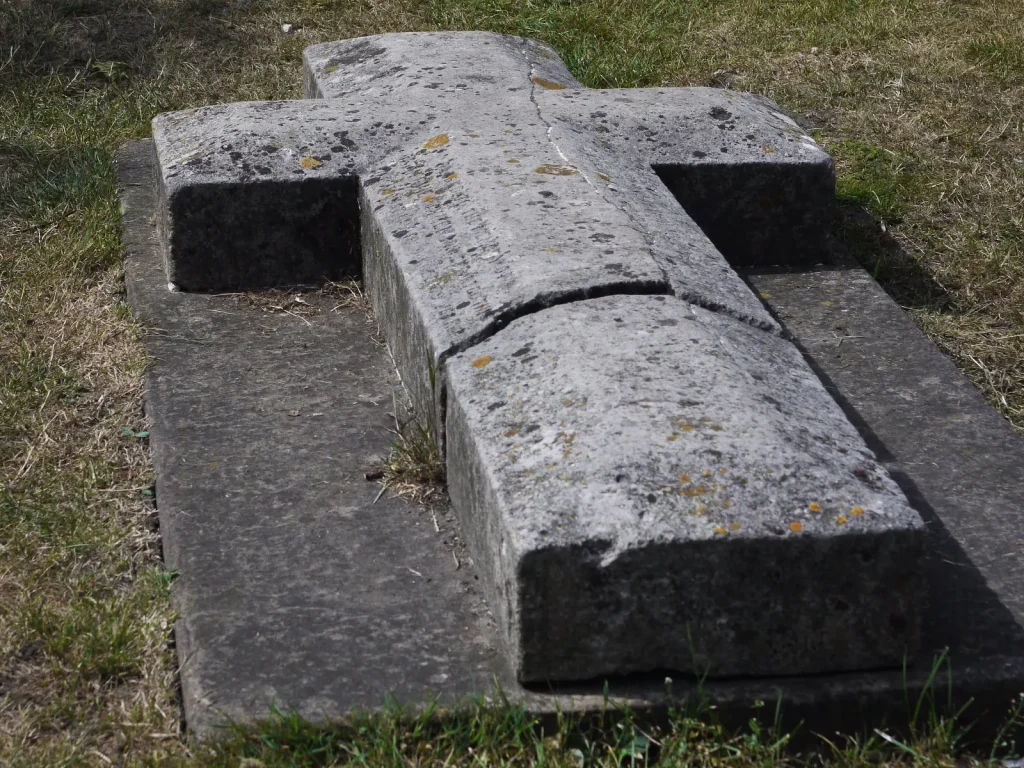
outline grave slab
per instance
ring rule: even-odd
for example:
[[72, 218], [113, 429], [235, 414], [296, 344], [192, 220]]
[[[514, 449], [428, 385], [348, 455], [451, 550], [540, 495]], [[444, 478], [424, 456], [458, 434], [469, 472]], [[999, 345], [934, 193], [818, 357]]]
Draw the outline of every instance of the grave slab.
[[[778, 258], [797, 263], [821, 244], [834, 174], [830, 157], [764, 98], [706, 89], [592, 92], [563, 83], [553, 52], [536, 42], [480, 33], [444, 36], [387, 35], [320, 46], [307, 56], [307, 86], [318, 100], [224, 105], [159, 116], [153, 123], [160, 170], [162, 245], [170, 283], [190, 290], [315, 277], [316, 268], [354, 270], [353, 247], [341, 247], [358, 230], [367, 292], [413, 402], [433, 420], [444, 447], [446, 424], [459, 424], [461, 443], [448, 453], [452, 489], [468, 488], [474, 471], [496, 478], [485, 491], [452, 494], [466, 527], [516, 673], [523, 681], [563, 680], [682, 664], [699, 648], [713, 676], [804, 673], [898, 664], [918, 646], [923, 527], [891, 482], [825, 394], [789, 342], [777, 338], [778, 326], [700, 228], [756, 231], [730, 247], [743, 247], [751, 264]], [[518, 320], [596, 296], [671, 295], [673, 306], [701, 308], [701, 324], [717, 333], [681, 346], [662, 330], [663, 350], [634, 371], [630, 339], [587, 347], [622, 389], [643, 388], [637, 377], [670, 379], [691, 368], [707, 375], [681, 379], [670, 395], [680, 405], [691, 387], [713, 388], [715, 424], [732, 411], [744, 415], [729, 426], [749, 434], [742, 450], [731, 434], [707, 448], [750, 484], [729, 516], [745, 520], [728, 543], [690, 546], [704, 537], [690, 520], [650, 540], [647, 521], [634, 522], [641, 546], [608, 544], [604, 518], [642, 517], [646, 509], [609, 495], [584, 516], [610, 467], [631, 464], [633, 447], [610, 432], [592, 436], [599, 448], [574, 464], [575, 482], [552, 496], [550, 509], [506, 515], [515, 487], [487, 413], [466, 407], [469, 389], [449, 387], [444, 362], [461, 353], [474, 355]], [[756, 573], [779, 586], [773, 600], [744, 588], [752, 574], [727, 557], [714, 583], [720, 594], [701, 601], [683, 574], [659, 598], [636, 597], [638, 606], [666, 605], [644, 614], [662, 640], [658, 653], [625, 628], [635, 617], [626, 594], [655, 590], [650, 575], [668, 558], [700, 551], [695, 560], [713, 569], [719, 545], [741, 554], [754, 529], [777, 550]], [[544, 567], [529, 569], [549, 512], [580, 529], [547, 554], [629, 549], [623, 557], [607, 556], [589, 579], [602, 585], [566, 601], [556, 596], [566, 575]], [[649, 483], [685, 458], [684, 441], [643, 453]], [[746, 619], [755, 606], [779, 617], [773, 641], [754, 643]], [[801, 587], [825, 559], [844, 564], [844, 577], [825, 587]], [[827, 528], [807, 525], [818, 555], [808, 556], [796, 517], [806, 509], [832, 519]], [[639, 434], [653, 425], [639, 412], [607, 428]], [[590, 653], [560, 647], [574, 627], [597, 633], [586, 639]], [[507, 558], [490, 550], [507, 546], [514, 534], [530, 542]], [[733, 344], [753, 356], [723, 361], [718, 347]], [[524, 409], [545, 425], [555, 414], [529, 402]], [[539, 392], [563, 373], [537, 369]], [[874, 604], [862, 596], [877, 594], [884, 581], [889, 599]], [[697, 220], [678, 205], [689, 195]], [[579, 613], [579, 626], [556, 618]], [[602, 306], [611, 323], [617, 303]], [[462, 419], [445, 421], [446, 405]], [[586, 615], [603, 610], [603, 623]], [[770, 385], [748, 384], [763, 375]], [[719, 376], [729, 385], [708, 387]]]
[[[907, 724], [906, 691], [914, 694], [930, 680], [934, 655], [948, 649], [953, 709], [970, 702], [964, 717], [977, 721], [971, 735], [984, 740], [998, 727], [1011, 699], [1024, 690], [1024, 550], [1018, 512], [1024, 505], [1024, 443], [889, 297], [857, 265], [749, 277], [925, 520], [931, 533], [921, 653], [903, 670], [696, 682], [686, 673], [636, 675], [538, 688], [519, 685], [499, 652], [496, 629], [479, 588], [477, 567], [465, 557], [456, 568], [458, 524], [439, 509], [440, 532], [403, 502], [384, 497], [374, 505], [375, 485], [359, 481], [369, 456], [386, 448], [393, 382], [386, 350], [373, 344], [362, 316], [326, 311], [305, 321], [283, 315], [270, 317], [234, 298], [168, 292], [157, 233], [156, 164], [152, 142], [135, 142], [118, 155], [129, 300], [141, 322], [150, 359], [145, 392], [158, 475], [157, 500], [165, 558], [181, 572], [171, 591], [180, 616], [175, 629], [186, 721], [193, 736], [213, 736], [227, 719], [248, 723], [267, 716], [272, 705], [316, 719], [337, 719], [354, 709], [379, 708], [389, 692], [412, 707], [434, 693], [451, 705], [490, 691], [493, 681], [534, 714], [601, 711], [610, 700], [654, 715], [700, 691], [727, 722], [744, 723], [754, 702], [781, 699], [784, 726], [803, 724], [802, 733], [855, 732]], [[261, 455], [243, 446], [266, 438], [270, 414], [276, 442]], [[262, 387], [260, 406], [236, 395], [233, 386]], [[946, 701], [946, 675], [935, 678], [937, 701]], [[241, 375], [216, 360], [240, 358]], [[218, 473], [209, 484], [196, 471]], [[225, 429], [235, 440], [215, 438]]]

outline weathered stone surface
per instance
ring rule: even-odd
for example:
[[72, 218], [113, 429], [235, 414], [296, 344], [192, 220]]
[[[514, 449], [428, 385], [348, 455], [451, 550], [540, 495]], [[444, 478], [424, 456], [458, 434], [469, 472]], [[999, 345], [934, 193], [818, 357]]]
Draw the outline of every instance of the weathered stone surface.
[[[1024, 465], [1024, 442], [861, 268], [755, 276], [752, 280], [825, 377], [882, 461], [926, 517], [932, 531], [921, 652], [906, 667], [839, 674], [695, 681], [675, 672], [670, 690], [658, 674], [523, 689], [508, 669], [474, 586], [477, 568], [463, 557], [458, 567], [446, 547], [448, 514], [438, 511], [444, 534], [436, 534], [431, 519], [386, 496], [373, 505], [376, 485], [360, 479], [369, 456], [387, 445], [391, 403], [387, 352], [367, 338], [365, 325], [345, 312], [325, 313], [306, 323], [286, 315], [269, 315], [230, 298], [169, 293], [152, 227], [156, 212], [152, 142], [133, 142], [118, 154], [129, 300], [148, 331], [147, 411], [153, 418], [152, 441], [168, 460], [157, 458], [158, 506], [164, 553], [181, 574], [171, 589], [179, 617], [175, 632], [187, 727], [194, 736], [216, 736], [226, 718], [247, 724], [266, 717], [272, 704], [318, 721], [381, 706], [389, 692], [410, 708], [439, 694], [447, 705], [486, 693], [496, 678], [507, 696], [537, 715], [604, 710], [610, 700], [653, 714], [698, 694], [728, 723], [745, 724], [754, 701], [781, 701], [783, 726], [809, 734], [899, 727], [909, 716], [904, 699], [930, 684], [934, 654], [947, 648], [951, 664], [948, 694], [980, 740], [992, 738], [1024, 682], [1024, 549], [1015, 516], [1024, 503], [1018, 468]], [[268, 442], [268, 420], [231, 386], [225, 388], [220, 361], [237, 355], [245, 349], [243, 385], [256, 384], [262, 402], [288, 408]], [[298, 396], [311, 407], [316, 441], [335, 433], [346, 438], [325, 450], [309, 449], [310, 420], [291, 415]], [[221, 447], [267, 441], [254, 466], [251, 452]], [[947, 700], [945, 675], [936, 680], [938, 701]], [[268, 489], [292, 489], [290, 501]], [[208, 420], [217, 428], [202, 430], [193, 425]], [[365, 428], [367, 441], [348, 439]], [[296, 487], [297, 475], [313, 480]]]
[[[819, 247], [834, 173], [827, 154], [768, 102], [753, 96], [701, 89], [596, 92], [578, 88], [549, 48], [522, 39], [472, 33], [463, 35], [391, 35], [319, 46], [307, 52], [307, 92], [319, 100], [226, 105], [161, 116], [154, 123], [162, 200], [162, 242], [170, 281], [181, 288], [203, 290], [316, 279], [362, 268], [365, 284], [405, 384], [440, 426], [453, 429], [448, 471], [457, 507], [469, 524], [519, 676], [528, 680], [581, 677], [660, 666], [689, 667], [686, 627], [696, 628], [696, 653], [714, 674], [786, 674], [899, 663], [914, 646], [920, 617], [914, 606], [922, 545], [921, 523], [868, 453], [768, 313], [700, 227], [722, 236], [734, 261], [804, 260]], [[692, 387], [704, 387], [709, 409], [664, 444], [650, 442], [651, 414], [644, 408], [616, 408], [606, 421], [582, 422], [578, 432], [597, 436], [567, 492], [529, 497], [530, 514], [510, 524], [518, 467], [502, 465], [505, 414], [472, 409], [465, 387], [448, 388], [444, 361], [486, 358], [485, 345], [506, 343], [509, 323], [551, 334], [550, 318], [576, 317], [572, 304], [630, 314], [631, 329], [658, 320], [650, 307], [670, 307], [703, 333], [681, 342], [682, 325], [651, 330], [672, 354], [649, 351], [638, 374], [627, 338], [609, 346], [611, 315], [572, 337], [597, 356], [593, 381], [655, 393], [643, 378], [665, 381], [670, 402], [706, 402]], [[699, 481], [656, 509], [693, 503], [679, 527], [650, 528], [658, 513], [640, 512], [623, 486], [606, 494], [607, 475], [637, 473], [638, 488], [673, 465], [691, 429], [725, 460], [707, 471], [737, 472], [748, 486], [721, 500], [728, 545], [703, 530], [714, 497]], [[645, 519], [639, 529], [608, 539], [606, 511]], [[833, 524], [783, 518], [809, 504], [821, 505]], [[752, 646], [751, 605], [771, 631], [773, 642]], [[539, 546], [552, 524], [574, 528], [554, 549]], [[546, 393], [562, 369], [527, 371]], [[564, 482], [555, 464], [535, 484], [547, 492]], [[554, 428], [541, 404], [529, 401], [538, 430]], [[740, 594], [736, 584], [755, 578], [763, 591]], [[683, 571], [665, 565], [681, 555], [696, 564]], [[841, 467], [864, 474], [859, 482], [832, 473]], [[566, 587], [565, 579], [594, 580], [593, 588]], [[751, 529], [732, 517], [745, 510], [754, 516]], [[604, 512], [579, 517], [595, 498]], [[576, 614], [573, 621], [550, 618], [563, 610]], [[719, 350], [740, 346], [752, 359]], [[790, 525], [806, 525], [807, 534], [794, 537]], [[677, 198], [693, 208], [697, 221], [680, 208]], [[588, 394], [597, 409], [607, 393]], [[508, 557], [501, 547], [519, 536]], [[833, 583], [820, 589], [815, 572]]]
[[578, 679], [644, 669], [707, 669], [712, 676], [803, 673], [894, 665], [916, 646], [922, 614], [924, 525], [790, 342], [670, 297], [616, 297], [560, 305], [521, 319], [447, 364], [449, 387], [448, 434], [451, 496], [470, 542], [485, 560], [480, 564], [521, 680]]
[[465, 31], [391, 34], [337, 41], [306, 47], [304, 53], [305, 97], [338, 99], [356, 95], [376, 97], [422, 91], [488, 93], [492, 103], [503, 90], [510, 92], [529, 90], [532, 84], [551, 91], [565, 88], [580, 89], [585, 87], [575, 79], [554, 50], [540, 41], [485, 32]]
[[[162, 175], [164, 244], [170, 282], [185, 290], [212, 290], [293, 282], [350, 272], [356, 265], [353, 217], [362, 208], [362, 271], [405, 380], [419, 401], [431, 400], [429, 365], [540, 306], [610, 293], [671, 293], [771, 330], [778, 327], [675, 197], [696, 201], [694, 209], [708, 222], [765, 222], [765, 210], [789, 210], [780, 220], [820, 221], [833, 184], [831, 159], [764, 100], [748, 95], [700, 89], [581, 91], [551, 49], [533, 41], [480, 33], [452, 33], [436, 38], [425, 34], [388, 35], [316, 46], [306, 51], [307, 92], [329, 99], [225, 105], [160, 116], [153, 122]], [[329, 193], [311, 207], [307, 184]], [[275, 222], [274, 235], [255, 225], [263, 216]], [[710, 198], [726, 200], [709, 213], [700, 208]], [[795, 246], [779, 258], [803, 258]], [[737, 174], [752, 191], [738, 193]], [[673, 175], [680, 166], [707, 169]], [[357, 206], [355, 178], [359, 178], [361, 205]]]

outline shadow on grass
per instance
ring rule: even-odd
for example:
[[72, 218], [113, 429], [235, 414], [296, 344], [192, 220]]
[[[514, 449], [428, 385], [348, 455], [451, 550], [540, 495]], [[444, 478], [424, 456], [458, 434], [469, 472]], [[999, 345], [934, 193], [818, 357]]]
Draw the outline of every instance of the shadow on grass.
[[894, 300], [904, 308], [925, 309], [941, 312], [952, 312], [956, 310], [952, 299], [944, 288], [890, 235], [882, 221], [856, 202], [837, 200], [835, 223], [832, 231], [833, 251], [829, 258], [833, 264], [839, 264], [845, 259], [852, 258], [871, 274]]

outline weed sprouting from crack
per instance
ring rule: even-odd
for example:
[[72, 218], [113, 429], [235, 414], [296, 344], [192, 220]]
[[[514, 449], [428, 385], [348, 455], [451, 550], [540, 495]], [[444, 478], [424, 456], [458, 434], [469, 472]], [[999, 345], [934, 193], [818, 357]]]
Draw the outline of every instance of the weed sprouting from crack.
[[414, 413], [402, 418], [399, 414], [401, 409], [396, 396], [393, 400], [395, 427], [391, 430], [393, 437], [388, 455], [378, 473], [381, 484], [381, 495], [388, 490], [417, 504], [432, 505], [444, 502], [447, 498], [445, 464], [430, 422]]

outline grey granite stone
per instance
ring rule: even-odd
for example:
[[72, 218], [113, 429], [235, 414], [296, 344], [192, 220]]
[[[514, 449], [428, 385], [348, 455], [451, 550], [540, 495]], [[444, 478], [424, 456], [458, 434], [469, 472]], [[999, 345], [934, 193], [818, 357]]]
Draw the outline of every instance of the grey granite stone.
[[[150, 361], [146, 392], [158, 477], [157, 504], [165, 556], [181, 573], [171, 591], [180, 617], [175, 631], [187, 727], [194, 736], [216, 736], [227, 718], [246, 723], [268, 716], [271, 705], [318, 720], [382, 706], [388, 692], [410, 708], [437, 694], [448, 705], [489, 693], [493, 681], [532, 714], [602, 712], [610, 702], [658, 717], [667, 707], [701, 695], [728, 724], [745, 725], [755, 701], [780, 702], [783, 728], [802, 726], [797, 734], [870, 732], [876, 726], [897, 734], [911, 715], [905, 703], [931, 681], [934, 656], [947, 648], [950, 667], [932, 681], [940, 713], [946, 700], [974, 726], [970, 734], [987, 750], [1012, 698], [1024, 690], [1024, 553], [1014, 515], [1024, 506], [1024, 443], [861, 268], [750, 276], [916, 508], [923, 511], [931, 534], [921, 652], [902, 669], [696, 682], [687, 671], [642, 675], [524, 688], [510, 672], [477, 587], [478, 568], [463, 555], [456, 565], [450, 546], [460, 527], [443, 508], [437, 511], [441, 534], [428, 516], [386, 496], [374, 504], [375, 484], [358, 480], [373, 455], [386, 447], [393, 383], [384, 346], [371, 343], [366, 323], [348, 311], [326, 312], [305, 323], [230, 299], [168, 292], [153, 224], [157, 210], [153, 144], [136, 141], [118, 154], [129, 300], [141, 321]], [[261, 402], [300, 406], [270, 420], [220, 380], [259, 383]], [[265, 442], [259, 456], [242, 449], [223, 451], [223, 429], [242, 442]], [[318, 444], [335, 431], [340, 438], [322, 451], [300, 450], [310, 431]]]
[[[452, 489], [473, 487], [472, 472], [498, 473], [496, 482], [454, 495], [458, 513], [493, 529], [489, 536], [468, 525], [518, 673], [525, 680], [566, 679], [685, 663], [691, 650], [682, 639], [696, 625], [699, 658], [716, 674], [785, 674], [897, 664], [915, 646], [919, 624], [914, 598], [923, 547], [919, 520], [829, 400], [763, 306], [729, 264], [803, 260], [822, 245], [833, 174], [829, 156], [764, 98], [706, 89], [595, 91], [579, 88], [549, 48], [520, 38], [473, 34], [389, 35], [318, 46], [306, 53], [306, 90], [318, 100], [225, 105], [160, 116], [153, 123], [160, 169], [161, 239], [169, 282], [192, 291], [310, 281], [360, 271], [404, 384], [444, 437], [444, 427], [457, 428], [448, 457]], [[601, 296], [658, 295], [626, 306], [672, 306], [699, 319], [708, 336], [670, 344], [680, 329], [659, 331], [672, 354], [652, 354], [634, 371], [626, 337], [609, 347], [599, 331], [613, 321], [609, 315], [584, 333], [596, 366], [620, 386], [645, 389], [641, 376], [668, 381], [675, 401], [697, 383], [722, 400], [700, 416], [721, 427], [725, 413], [745, 414], [731, 428], [753, 430], [743, 444], [708, 438], [727, 463], [707, 471], [736, 471], [749, 486], [735, 503], [766, 516], [752, 523], [774, 553], [762, 567], [788, 596], [768, 603], [775, 641], [755, 644], [744, 616], [762, 597], [743, 597], [735, 588], [746, 572], [727, 558], [747, 558], [748, 530], [731, 518], [714, 526], [730, 537], [726, 558], [734, 575], [713, 582], [731, 595], [712, 610], [673, 580], [662, 609], [643, 608], [663, 646], [651, 651], [628, 626], [634, 614], [607, 596], [642, 591], [665, 561], [701, 538], [690, 520], [675, 532], [620, 551], [607, 542], [599, 515], [547, 553], [578, 552], [563, 564], [580, 579], [598, 550], [611, 552], [594, 591], [565, 586], [532, 540], [503, 560], [509, 499], [518, 493], [514, 467], [500, 472], [501, 442], [486, 444], [500, 415], [468, 408], [466, 388], [449, 390], [444, 360], [470, 358], [520, 319], [562, 317], [544, 311]], [[597, 439], [573, 482], [585, 497], [625, 460], [617, 429], [638, 436], [653, 427], [643, 410], [616, 410], [623, 423], [587, 425]], [[782, 519], [805, 504], [821, 505], [842, 531], [829, 537], [807, 520], [808, 537], [791, 536], [800, 519]], [[579, 613], [568, 633], [591, 633], [568, 647], [541, 615], [558, 609]], [[630, 458], [645, 484], [664, 469], [666, 445]], [[809, 576], [830, 562], [844, 565], [832, 591], [807, 587]], [[571, 494], [551, 500], [555, 513], [571, 519], [582, 502]], [[753, 357], [720, 359], [717, 344], [735, 341]], [[717, 541], [693, 556], [713, 571], [721, 544]], [[536, 537], [549, 527], [541, 511], [520, 521]], [[520, 371], [544, 390], [560, 371]], [[722, 255], [701, 227], [713, 234], [736, 233]], [[893, 523], [847, 534], [880, 515]], [[633, 329], [655, 320], [639, 309]], [[804, 559], [801, 567], [770, 566], [786, 559]], [[867, 609], [886, 580], [885, 599]], [[613, 300], [588, 306], [618, 311]], [[768, 377], [770, 385], [748, 385], [755, 376]], [[549, 412], [532, 414], [547, 429]]]
[[[777, 326], [699, 227], [750, 229], [751, 262], [769, 257], [797, 259], [818, 242], [822, 228], [769, 225], [771, 221], [820, 223], [833, 186], [831, 159], [771, 105], [754, 95], [698, 89], [591, 91], [580, 88], [551, 49], [534, 41], [481, 33], [387, 35], [315, 46], [306, 52], [306, 91], [320, 100], [225, 105], [159, 116], [153, 123], [160, 164], [163, 239], [169, 282], [187, 291], [302, 282], [356, 270], [361, 239], [362, 271], [405, 381], [419, 402], [439, 399], [429, 386], [428, 368], [536, 307], [611, 293], [671, 293], [770, 330]], [[801, 248], [777, 234], [810, 231]], [[676, 197], [693, 206], [697, 222], [680, 209]], [[310, 205], [309, 185], [323, 191], [319, 204]], [[262, 218], [274, 222], [274, 233], [253, 225]], [[361, 238], [355, 236], [357, 208], [362, 212]], [[705, 168], [680, 177], [673, 168]]]
[[[305, 97], [338, 99], [354, 96], [380, 96], [422, 91], [489, 93], [492, 101], [495, 93], [505, 89], [511, 92], [529, 89], [531, 84], [550, 90], [583, 88], [566, 67], [554, 49], [540, 41], [485, 32], [466, 31], [392, 34], [331, 42], [307, 47], [304, 52]], [[527, 75], [518, 82], [509, 79], [519, 73]]]
[[449, 359], [448, 457], [450, 496], [474, 552], [519, 678], [528, 681], [584, 679], [638, 670], [699, 668], [714, 676], [812, 673], [897, 665], [917, 647], [922, 609], [924, 528], [921, 520], [790, 342], [670, 297], [613, 297], [561, 305], [520, 319], [472, 349]]
[[914, 322], [857, 263], [841, 260], [835, 265], [797, 273], [752, 273], [749, 279], [805, 351], [833, 396], [841, 403], [877, 455], [891, 466], [890, 473], [929, 526], [932, 552], [928, 596], [932, 644], [953, 649], [957, 659], [1024, 652], [1024, 524], [1024, 440], [985, 401], [978, 389], [921, 333]]

